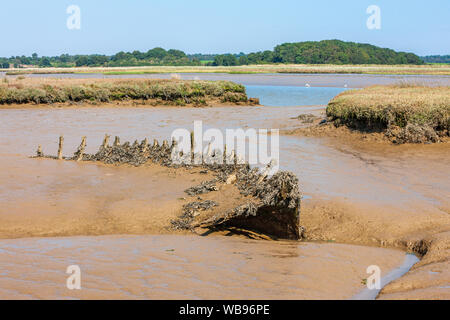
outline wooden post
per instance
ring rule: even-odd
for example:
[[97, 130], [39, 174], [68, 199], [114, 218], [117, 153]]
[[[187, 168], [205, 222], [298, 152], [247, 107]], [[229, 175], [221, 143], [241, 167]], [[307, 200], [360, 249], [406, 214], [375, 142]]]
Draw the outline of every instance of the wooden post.
[[118, 147], [116, 146], [120, 146], [120, 139], [117, 135], [115, 138], [114, 145], [114, 146]]
[[191, 161], [194, 161], [195, 157], [195, 140], [194, 131], [192, 131], [190, 132], [191, 148]]
[[165, 149], [168, 149], [169, 147], [168, 142], [169, 141], [165, 140], [164, 139], [162, 147]]
[[178, 141], [174, 138], [176, 137], [173, 137], [172, 142], [171, 149], [174, 150], [178, 147]]
[[273, 167], [274, 166], [276, 165], [276, 161], [277, 160], [273, 159], [271, 161], [266, 167], [263, 171], [262, 174], [258, 180], [258, 184], [262, 182], [268, 175]]
[[76, 161], [80, 161], [84, 158], [83, 157], [85, 151], [86, 143], [86, 136], [84, 136], [77, 152], [77, 156]]
[[58, 158], [58, 160], [62, 160], [63, 158], [62, 152], [63, 150], [64, 138], [65, 137], [61, 136], [59, 138]]
[[157, 148], [159, 145], [159, 144], [158, 140], [154, 139], [153, 146], [153, 148]]
[[44, 157], [44, 154], [42, 150], [42, 146], [40, 145], [39, 144], [37, 151], [36, 150], [37, 156], [38, 157]]
[[109, 146], [109, 142], [110, 136], [107, 134], [106, 133], [102, 144], [102, 148], [105, 148]]
[[144, 153], [148, 151], [148, 143], [149, 145], [148, 140], [146, 137], [142, 143], [143, 144], [142, 148], [142, 152], [144, 152]]
[[227, 164], [227, 146], [225, 142], [224, 148], [223, 159], [223, 163], [226, 164]]

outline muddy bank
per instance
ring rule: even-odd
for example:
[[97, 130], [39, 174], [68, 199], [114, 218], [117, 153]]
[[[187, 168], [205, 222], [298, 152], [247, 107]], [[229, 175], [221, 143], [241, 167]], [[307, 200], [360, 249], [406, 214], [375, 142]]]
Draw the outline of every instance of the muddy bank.
[[331, 138], [346, 143], [358, 144], [371, 143], [371, 147], [375, 146], [375, 150], [381, 146], [393, 144], [399, 145], [404, 144], [420, 144], [443, 143], [450, 143], [450, 138], [447, 132], [436, 132], [427, 127], [413, 126], [402, 129], [395, 127], [388, 129], [384, 127], [374, 128], [367, 128], [360, 124], [352, 125], [348, 126], [333, 120], [327, 116], [325, 107], [321, 107], [308, 114], [300, 114], [299, 116], [291, 118], [297, 120], [297, 128], [282, 130], [282, 134], [308, 137]]
[[302, 213], [302, 223], [306, 230], [304, 235], [306, 241], [329, 241], [341, 243], [360, 244], [371, 246], [389, 248], [399, 248], [415, 254], [422, 259], [403, 277], [387, 285], [381, 292], [378, 298], [385, 299], [448, 299], [450, 295], [448, 287], [450, 280], [450, 232], [450, 208], [430, 212], [425, 208], [420, 214], [406, 210], [402, 212], [395, 208], [382, 208], [375, 206], [371, 208], [364, 204], [357, 205], [341, 199], [327, 202], [305, 201]]
[[383, 289], [379, 297], [381, 299], [441, 299], [450, 300], [450, 232], [447, 231], [424, 238], [422, 245], [428, 251], [421, 261], [417, 264], [404, 276], [391, 283]]
[[109, 165], [51, 161], [46, 159], [20, 159], [2, 156], [2, 165], [9, 170], [0, 174], [1, 181], [0, 237], [7, 238], [66, 236], [83, 235], [173, 233], [166, 227], [180, 214], [183, 201], [177, 199], [185, 197], [184, 190], [196, 183], [201, 183], [206, 176], [195, 172], [181, 171], [155, 165], [150, 165], [145, 168], [114, 167]]
[[[381, 146], [385, 145], [396, 144], [394, 136], [388, 136], [388, 132], [385, 130], [371, 130], [363, 131], [353, 128], [341, 125], [337, 125], [332, 122], [321, 122], [327, 120], [323, 117], [324, 112], [312, 119], [314, 120], [309, 123], [305, 123], [302, 127], [295, 129], [291, 129], [283, 131], [284, 134], [291, 135], [295, 135], [309, 137], [332, 138], [342, 141], [344, 143], [349, 140], [356, 144], [361, 144], [369, 142], [369, 143]], [[424, 131], [420, 130], [411, 136], [415, 139], [417, 138], [414, 143], [419, 144], [430, 144], [432, 142], [423, 137]], [[433, 142], [448, 144], [450, 141], [450, 137], [442, 136]], [[410, 142], [406, 142], [403, 139], [401, 144], [410, 144]], [[398, 133], [402, 135], [404, 133]]]
[[[418, 145], [414, 144], [394, 145], [382, 133], [374, 134], [363, 134], [345, 127], [336, 127], [320, 123], [324, 118], [324, 110], [318, 110], [310, 114], [302, 114], [298, 118], [300, 128], [285, 132], [300, 137], [317, 137], [325, 144], [355, 160], [352, 169], [347, 173], [356, 177], [354, 182], [364, 191], [367, 184], [371, 186], [371, 201], [360, 199], [356, 200], [355, 193], [350, 196], [351, 189], [343, 182], [350, 179], [341, 176], [341, 180], [331, 182], [341, 186], [343, 191], [339, 196], [330, 197], [326, 200], [315, 196], [303, 202], [302, 223], [306, 230], [305, 235], [307, 240], [334, 241], [344, 243], [354, 243], [382, 247], [396, 247], [416, 254], [422, 259], [413, 269], [400, 279], [395, 281], [382, 290], [378, 298], [383, 299], [448, 299], [450, 294], [448, 286], [450, 278], [446, 270], [450, 269], [450, 233], [450, 213], [449, 190], [447, 184], [442, 182], [448, 179], [449, 168], [446, 160], [450, 155], [448, 143], [429, 145]], [[392, 180], [392, 186], [383, 191], [375, 187], [374, 180]], [[409, 194], [404, 200], [399, 200], [404, 193]], [[423, 202], [427, 198], [433, 199], [428, 203]]]
[[[418, 198], [408, 198], [409, 203], [402, 204], [393, 202], [389, 204], [348, 199], [347, 197], [331, 198], [327, 200], [314, 198], [303, 201], [302, 224], [305, 228], [305, 241], [329, 241], [343, 243], [362, 244], [370, 246], [393, 248], [399, 248], [417, 255], [422, 259], [413, 269], [400, 279], [395, 281], [382, 290], [378, 298], [385, 299], [448, 299], [450, 292], [448, 285], [450, 278], [446, 270], [450, 270], [450, 204], [448, 200], [448, 191], [441, 189], [438, 181], [433, 181], [433, 176], [428, 176], [428, 183], [433, 184], [434, 193], [429, 195], [435, 198], [434, 205], [424, 203]], [[374, 158], [373, 154], [378, 148], [372, 148], [365, 143], [358, 147], [341, 146], [341, 151], [351, 151], [351, 155], [366, 163], [366, 166], [383, 170], [378, 158]], [[387, 155], [398, 157], [400, 153], [406, 153], [405, 158], [415, 155], [416, 159], [407, 160], [410, 166], [420, 171], [420, 150], [414, 146], [402, 146], [401, 150], [390, 150], [381, 144], [378, 151]], [[440, 159], [445, 158], [444, 154], [450, 150], [441, 145], [422, 146], [430, 155], [426, 157], [431, 160], [434, 156], [439, 155]], [[446, 171], [440, 171], [440, 166], [435, 166], [436, 176], [442, 174], [446, 175]], [[424, 181], [418, 176], [413, 183], [425, 185]], [[402, 190], [400, 185], [391, 191], [400, 194]], [[404, 173], [403, 179], [408, 173], [408, 167], [403, 165]], [[370, 149], [370, 153], [361, 153], [361, 149]], [[373, 190], [373, 198], [377, 198], [377, 190]], [[336, 144], [336, 140], [330, 139], [330, 143]], [[389, 175], [385, 179], [394, 179]], [[384, 174], [389, 174], [388, 169]], [[426, 166], [434, 162], [430, 161]]]

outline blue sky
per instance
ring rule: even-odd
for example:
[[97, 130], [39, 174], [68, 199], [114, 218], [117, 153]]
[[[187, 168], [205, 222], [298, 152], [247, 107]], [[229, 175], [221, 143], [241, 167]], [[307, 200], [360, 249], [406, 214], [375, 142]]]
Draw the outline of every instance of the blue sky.
[[[1, 6], [0, 26], [1, 30], [0, 56], [29, 55], [36, 51], [39, 55], [58, 55], [64, 53], [76, 54], [93, 53], [112, 54], [120, 51], [147, 50], [157, 46], [180, 49], [188, 53], [203, 53], [250, 52], [271, 49], [279, 43], [331, 39], [369, 43], [398, 50], [412, 52], [422, 55], [431, 54], [450, 54], [450, 0], [282, 0], [208, 0], [131, 0], [127, 1], [101, 0], [38, 0], [4, 0]], [[381, 30], [369, 30], [366, 26], [367, 15], [366, 10], [369, 5], [378, 5], [381, 10]], [[81, 30], [69, 30], [66, 25], [68, 5], [79, 5], [81, 12]]]

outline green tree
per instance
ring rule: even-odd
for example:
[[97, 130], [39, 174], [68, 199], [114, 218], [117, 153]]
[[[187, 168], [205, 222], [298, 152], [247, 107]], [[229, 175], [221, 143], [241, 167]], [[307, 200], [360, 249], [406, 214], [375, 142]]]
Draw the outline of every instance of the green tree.
[[249, 64], [249, 60], [247, 56], [246, 55], [242, 55], [241, 57], [240, 55], [239, 61], [239, 65], [247, 65]]
[[50, 58], [44, 57], [40, 59], [39, 66], [42, 67], [51, 67], [51, 63], [49, 59]]

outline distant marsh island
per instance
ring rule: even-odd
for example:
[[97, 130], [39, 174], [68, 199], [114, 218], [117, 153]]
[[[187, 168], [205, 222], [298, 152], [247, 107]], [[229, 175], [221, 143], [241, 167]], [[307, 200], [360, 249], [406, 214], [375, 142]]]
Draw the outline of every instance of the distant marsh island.
[[0, 84], [0, 105], [23, 104], [63, 104], [86, 103], [94, 104], [130, 101], [150, 105], [192, 105], [205, 106], [211, 104], [251, 104], [253, 100], [249, 102], [246, 93], [245, 87], [229, 81], [198, 81], [176, 80], [116, 79], [97, 79], [93, 80], [77, 79], [25, 79], [19, 77], [13, 81], [9, 81], [6, 77]]

